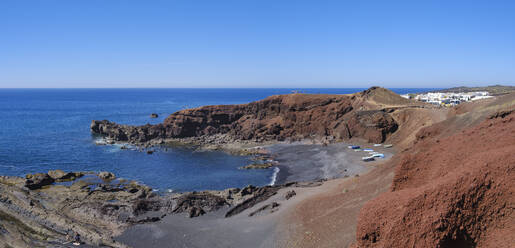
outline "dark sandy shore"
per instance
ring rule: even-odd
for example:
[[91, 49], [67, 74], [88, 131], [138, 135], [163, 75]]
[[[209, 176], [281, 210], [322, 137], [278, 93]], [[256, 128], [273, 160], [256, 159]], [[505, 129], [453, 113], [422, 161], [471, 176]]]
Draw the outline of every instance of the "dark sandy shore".
[[[229, 209], [223, 209], [195, 218], [189, 218], [183, 215], [170, 215], [155, 223], [134, 225], [115, 239], [132, 247], [278, 247], [286, 241], [287, 237], [282, 235], [280, 230], [276, 228], [280, 220], [285, 216], [300, 202], [310, 196], [322, 192], [325, 188], [323, 183], [307, 183], [281, 189], [278, 193], [267, 200], [258, 204], [233, 217], [224, 218], [225, 212]], [[295, 181], [300, 182], [310, 182], [322, 179], [332, 179], [366, 173], [375, 164], [386, 160], [392, 156], [392, 148], [375, 147], [371, 144], [365, 146], [385, 154], [385, 158], [378, 161], [366, 162], [361, 161], [361, 157], [369, 155], [362, 151], [357, 152], [347, 148], [347, 144], [339, 143], [326, 146], [303, 143], [295, 143], [293, 144], [277, 144], [266, 147], [272, 152], [274, 159], [280, 162], [280, 170], [276, 184]], [[296, 191], [296, 195], [288, 200], [285, 197], [286, 193], [292, 190]], [[260, 211], [258, 209], [276, 202], [278, 206]], [[258, 212], [254, 216], [248, 216], [252, 212]]]
[[[373, 165], [377, 161], [365, 162], [360, 159], [364, 156], [369, 156], [368, 152], [360, 151], [355, 151], [346, 147], [350, 144], [344, 143], [337, 143], [324, 146], [317, 144], [299, 143], [289, 144], [279, 144], [267, 146], [267, 149], [271, 151], [279, 165], [280, 171], [277, 179], [276, 184], [283, 184], [287, 182], [297, 182], [314, 181], [322, 179], [332, 179], [359, 174], [366, 173], [370, 167], [366, 165]], [[364, 144], [362, 148], [370, 148], [385, 155], [384, 159], [379, 158], [376, 160], [381, 161], [392, 157], [392, 148], [376, 147], [371, 144]]]

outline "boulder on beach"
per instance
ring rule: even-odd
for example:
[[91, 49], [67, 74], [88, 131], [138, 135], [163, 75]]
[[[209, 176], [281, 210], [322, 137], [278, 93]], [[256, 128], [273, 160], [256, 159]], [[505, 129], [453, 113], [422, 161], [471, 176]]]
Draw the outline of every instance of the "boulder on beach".
[[229, 205], [227, 201], [223, 198], [219, 196], [206, 192], [193, 192], [181, 195], [177, 200], [176, 207], [171, 211], [174, 213], [178, 213], [187, 212], [189, 217], [197, 217], [206, 213], [206, 211], [211, 211], [216, 210], [224, 206]]
[[291, 191], [286, 192], [285, 197], [286, 200], [288, 200], [296, 195], [296, 192], [293, 190], [289, 190]]

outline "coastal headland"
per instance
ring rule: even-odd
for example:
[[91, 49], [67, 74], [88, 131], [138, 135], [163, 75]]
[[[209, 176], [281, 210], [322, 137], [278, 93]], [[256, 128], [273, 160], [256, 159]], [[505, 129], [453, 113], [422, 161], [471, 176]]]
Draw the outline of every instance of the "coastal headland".
[[[513, 155], [515, 148], [515, 93], [507, 94], [479, 102], [467, 103], [451, 108], [440, 108], [406, 99], [384, 88], [373, 87], [365, 91], [347, 95], [324, 95], [294, 94], [273, 96], [248, 104], [208, 106], [176, 112], [160, 124], [139, 126], [122, 125], [105, 120], [91, 122], [91, 131], [115, 143], [126, 143], [142, 147], [184, 145], [197, 149], [216, 149], [244, 155], [264, 156], [263, 160], [273, 159], [282, 173], [272, 186], [235, 188], [218, 191], [210, 191], [158, 194], [145, 185], [117, 178], [112, 173], [51, 171], [19, 177], [0, 177], [0, 244], [9, 247], [69, 247], [70, 235], [80, 234], [82, 245], [116, 247], [332, 247], [403, 247], [416, 245], [422, 247], [511, 247], [515, 230], [514, 215], [515, 162]], [[367, 163], [361, 160], [366, 152], [348, 148], [349, 143], [381, 152], [386, 158]], [[390, 149], [383, 144], [394, 144]]]
[[382, 143], [398, 129], [398, 122], [393, 118], [392, 114], [395, 110], [404, 108], [429, 107], [420, 103], [402, 98], [387, 89], [374, 87], [365, 91], [349, 95], [299, 94], [278, 95], [247, 104], [207, 106], [179, 111], [166, 118], [163, 123], [155, 125], [131, 126], [114, 123], [107, 120], [94, 120], [91, 124], [92, 132], [105, 136], [113, 141], [148, 146], [159, 144], [178, 143], [201, 146], [205, 148], [222, 149], [230, 148], [235, 144], [244, 144], [257, 145], [265, 143], [288, 141], [317, 140], [321, 142], [334, 142], [347, 140], [359, 140], [370, 143]]

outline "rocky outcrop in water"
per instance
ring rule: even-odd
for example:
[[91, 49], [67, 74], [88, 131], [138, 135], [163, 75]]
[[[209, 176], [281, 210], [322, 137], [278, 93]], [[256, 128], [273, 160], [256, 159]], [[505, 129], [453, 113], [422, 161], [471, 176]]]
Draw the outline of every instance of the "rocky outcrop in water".
[[54, 179], [47, 174], [45, 173], [38, 173], [36, 174], [29, 174], [26, 176], [25, 187], [32, 190], [38, 189], [51, 184], [54, 182]]
[[405, 105], [406, 100], [386, 89], [375, 87], [359, 94], [350, 95], [295, 94], [271, 96], [265, 99], [247, 104], [208, 106], [192, 109], [183, 110], [170, 115], [163, 123], [155, 125], [131, 126], [117, 124], [106, 120], [100, 121], [91, 121], [91, 132], [109, 137], [117, 141], [139, 144], [147, 142], [156, 143], [162, 143], [169, 139], [179, 139], [195, 137], [214, 137], [221, 134], [224, 138], [204, 138], [199, 142], [229, 142], [237, 140], [245, 140], [258, 142], [328, 138], [335, 140], [358, 138], [375, 143], [382, 143], [391, 134], [397, 130], [399, 124], [390, 116], [391, 109], [387, 109], [376, 101], [379, 95], [390, 104]]

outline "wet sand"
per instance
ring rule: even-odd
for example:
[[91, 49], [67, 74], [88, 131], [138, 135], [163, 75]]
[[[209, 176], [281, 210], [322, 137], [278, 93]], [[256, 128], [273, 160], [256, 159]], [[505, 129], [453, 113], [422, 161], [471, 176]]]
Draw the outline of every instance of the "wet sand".
[[[280, 171], [277, 180], [277, 184], [295, 181], [307, 182], [322, 179], [343, 178], [327, 182], [314, 187], [308, 183], [294, 187], [282, 188], [278, 193], [267, 200], [256, 205], [235, 216], [228, 218], [223, 217], [228, 208], [223, 209], [195, 218], [189, 218], [184, 215], [170, 215], [155, 223], [135, 225], [131, 227], [115, 239], [133, 247], [277, 247], [288, 242], [289, 237], [285, 231], [284, 220], [286, 216], [290, 216], [298, 204], [331, 188], [340, 180], [353, 181], [355, 174], [364, 174], [375, 164], [386, 160], [392, 156], [389, 148], [367, 146], [377, 151], [385, 153], [386, 158], [370, 162], [362, 162], [360, 158], [369, 154], [365, 151], [357, 152], [347, 148], [347, 144], [339, 143], [326, 146], [297, 143], [293, 144], [279, 144], [266, 147], [274, 154], [274, 159], [280, 162]], [[264, 210], [251, 217], [249, 214], [272, 202], [278, 203], [280, 207]], [[288, 200], [285, 199], [285, 193], [293, 189], [297, 195]], [[277, 228], [280, 223], [282, 228]]]

